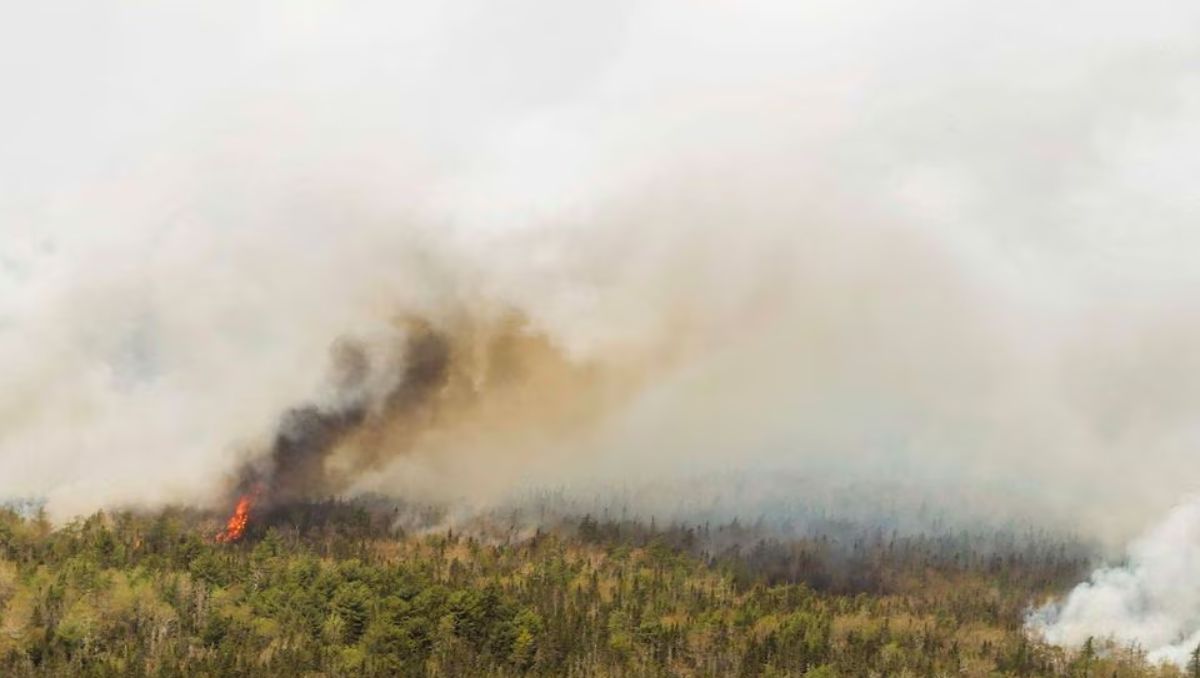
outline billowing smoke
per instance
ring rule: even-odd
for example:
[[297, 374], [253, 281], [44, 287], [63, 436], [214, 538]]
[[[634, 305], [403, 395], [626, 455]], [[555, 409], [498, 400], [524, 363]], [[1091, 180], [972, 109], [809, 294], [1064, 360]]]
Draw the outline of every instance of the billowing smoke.
[[[290, 408], [284, 413], [267, 455], [254, 454], [236, 480], [236, 493], [255, 495], [260, 504], [317, 498], [346, 493], [366, 472], [381, 470], [396, 458], [450, 440], [457, 446], [471, 446], [477, 455], [504, 447], [513, 431], [565, 436], [603, 417], [636, 379], [632, 366], [615, 359], [572, 360], [528, 326], [528, 321], [510, 310], [486, 321], [477, 315], [443, 320], [441, 325], [412, 317], [395, 322], [394, 345], [368, 346], [347, 339], [332, 347], [327, 401]], [[472, 430], [491, 440], [471, 439]], [[533, 442], [523, 434], [524, 444]]]
[[1025, 517], [1117, 543], [1200, 485], [1194, 405], [1200, 392], [1197, 164], [1200, 160], [1199, 6], [1189, 0], [971, 3], [813, 2], [554, 1], [405, 3], [229, 2], [134, 4], [104, 0], [78, 3], [9, 3], [0, 13], [0, 135], [0, 495], [45, 497], [56, 520], [107, 505], [222, 504], [236, 488], [261, 481], [279, 498], [371, 491], [479, 503], [519, 488], [787, 469], [777, 476], [894, 482], [916, 497], [970, 497], [979, 513]]
[[1152, 662], [1166, 661], [1185, 667], [1200, 642], [1200, 594], [1192, 584], [1200, 567], [1200, 502], [1194, 499], [1172, 511], [1165, 520], [1131, 543], [1125, 564], [1097, 569], [1087, 582], [1081, 583], [1063, 600], [1047, 604], [1031, 613], [1028, 622], [1032, 630], [1051, 643], [1078, 647], [1089, 639], [1112, 640], [1123, 646], [1135, 645], [1144, 650]]

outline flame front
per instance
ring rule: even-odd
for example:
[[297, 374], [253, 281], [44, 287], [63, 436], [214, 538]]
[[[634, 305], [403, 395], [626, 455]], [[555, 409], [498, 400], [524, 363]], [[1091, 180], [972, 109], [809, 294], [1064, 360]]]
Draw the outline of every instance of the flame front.
[[230, 543], [238, 540], [243, 536], [249, 520], [250, 512], [253, 503], [251, 494], [245, 494], [238, 499], [233, 513], [228, 520], [224, 531], [215, 536], [218, 543]]

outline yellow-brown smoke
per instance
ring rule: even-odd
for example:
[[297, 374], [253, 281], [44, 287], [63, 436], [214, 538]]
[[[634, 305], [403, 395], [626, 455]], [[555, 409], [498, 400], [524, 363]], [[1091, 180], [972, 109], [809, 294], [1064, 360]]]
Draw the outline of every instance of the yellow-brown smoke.
[[1194, 180], [1200, 147], [1194, 1], [1001, 2], [983, 11], [952, 0], [928, 0], [917, 13], [899, 3], [772, 0], [694, 3], [686, 0], [397, 3], [136, 3], [89, 0], [86, 28], [68, 36], [57, 3], [10, 3], [0, 27], [0, 66], [12, 105], [0, 108], [0, 496], [43, 497], [56, 520], [114, 504], [212, 503], [255, 476], [275, 482], [279, 497], [363, 491], [473, 498], [527, 479], [553, 482], [674, 476], [703, 465], [739, 472], [782, 465], [799, 473], [902, 481], [918, 495], [945, 498], [948, 485], [1071, 524], [1123, 536], [1199, 482], [1194, 404], [1200, 397], [1199, 222]]
[[[518, 464], [538, 446], [579, 436], [629, 399], [654, 371], [663, 372], [672, 363], [673, 355], [612, 354], [573, 358], [518, 311], [508, 309], [490, 313], [452, 313], [439, 322], [411, 316], [394, 321], [392, 341], [372, 348], [346, 340], [336, 343], [331, 353], [329, 384], [334, 397], [324, 405], [308, 404], [286, 411], [268, 453], [257, 453], [238, 479], [235, 489], [242, 496], [254, 488], [272, 502], [337, 495], [352, 487], [364, 473], [381, 470], [398, 457], [415, 454], [436, 456], [470, 448], [483, 464]], [[373, 377], [383, 385], [374, 393], [365, 390], [364, 384]], [[503, 459], [487, 459], [488, 454], [503, 455]]]

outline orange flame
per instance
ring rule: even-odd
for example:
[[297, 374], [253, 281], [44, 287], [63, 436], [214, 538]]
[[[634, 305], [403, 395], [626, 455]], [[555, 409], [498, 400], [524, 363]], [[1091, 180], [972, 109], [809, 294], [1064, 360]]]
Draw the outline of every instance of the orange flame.
[[233, 513], [228, 520], [224, 531], [215, 536], [215, 540], [219, 543], [228, 543], [238, 541], [243, 535], [249, 521], [250, 513], [254, 497], [250, 494], [245, 494], [238, 499]]

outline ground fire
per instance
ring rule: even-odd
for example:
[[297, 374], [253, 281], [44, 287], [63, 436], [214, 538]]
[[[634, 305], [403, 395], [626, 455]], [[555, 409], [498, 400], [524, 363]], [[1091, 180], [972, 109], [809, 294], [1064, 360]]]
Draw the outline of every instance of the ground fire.
[[253, 501], [253, 494], [245, 494], [238, 499], [233, 513], [227, 521], [225, 529], [220, 533], [216, 535], [215, 540], [220, 543], [228, 543], [238, 541], [243, 535], [248, 524]]

